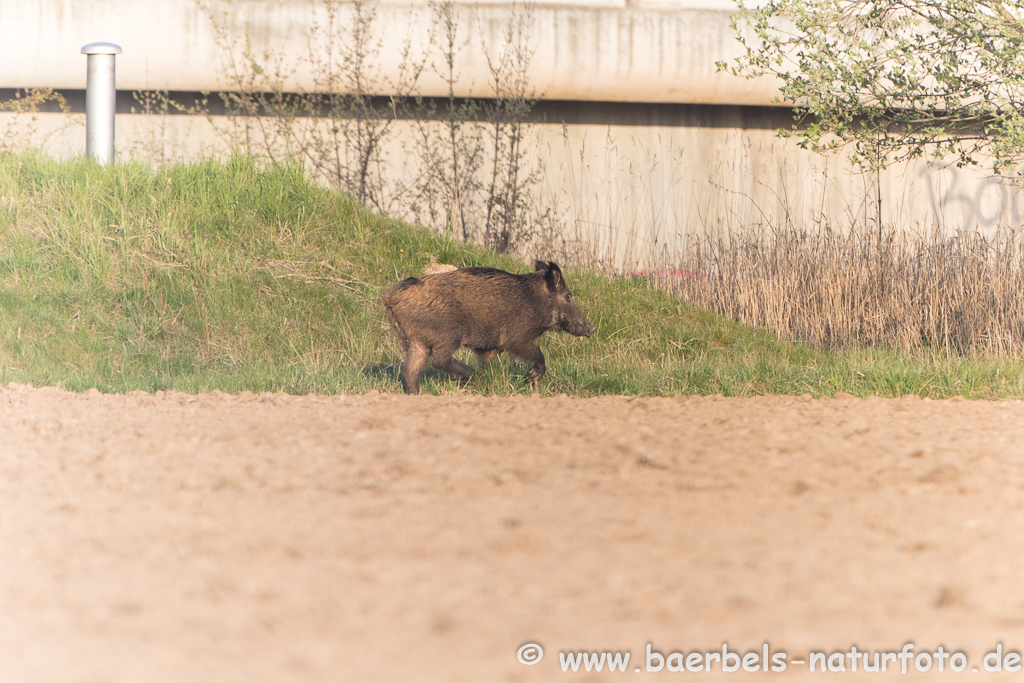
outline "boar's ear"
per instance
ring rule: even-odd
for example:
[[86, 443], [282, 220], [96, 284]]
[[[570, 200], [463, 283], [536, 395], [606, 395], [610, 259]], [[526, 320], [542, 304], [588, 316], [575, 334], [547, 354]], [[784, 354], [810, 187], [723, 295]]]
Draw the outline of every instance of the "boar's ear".
[[541, 260], [535, 260], [534, 266], [535, 268], [535, 272], [540, 271], [546, 271], [549, 267], [549, 263]]
[[545, 270], [544, 277], [549, 291], [555, 292], [566, 288], [561, 271], [557, 264], [553, 262], [548, 262]]

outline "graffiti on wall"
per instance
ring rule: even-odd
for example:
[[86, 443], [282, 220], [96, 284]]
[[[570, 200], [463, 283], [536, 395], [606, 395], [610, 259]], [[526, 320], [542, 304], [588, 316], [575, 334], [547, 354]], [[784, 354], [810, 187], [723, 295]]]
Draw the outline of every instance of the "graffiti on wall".
[[986, 231], [1002, 227], [1011, 227], [1019, 225], [1024, 212], [1022, 188], [1009, 181], [992, 176], [975, 173], [949, 165], [939, 168], [922, 165], [917, 174], [921, 186], [927, 188], [929, 204], [933, 213], [933, 224], [938, 227], [953, 229], [978, 229]]

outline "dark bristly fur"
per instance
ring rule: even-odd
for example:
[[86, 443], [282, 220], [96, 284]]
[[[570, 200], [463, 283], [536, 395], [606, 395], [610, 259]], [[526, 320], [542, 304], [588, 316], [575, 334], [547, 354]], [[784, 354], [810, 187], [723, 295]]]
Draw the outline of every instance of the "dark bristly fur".
[[430, 356], [434, 367], [463, 379], [472, 376], [472, 368], [453, 359], [453, 355], [461, 346], [473, 349], [484, 366], [502, 351], [533, 364], [529, 377], [531, 384], [540, 379], [546, 372], [544, 356], [536, 341], [544, 332], [559, 330], [578, 336], [590, 336], [595, 330], [574, 303], [558, 266], [553, 262], [536, 261], [534, 273], [519, 275], [491, 268], [473, 267], [418, 278], [410, 277], [392, 285], [384, 295], [386, 316], [405, 353], [401, 376], [407, 393], [418, 393], [420, 376]]

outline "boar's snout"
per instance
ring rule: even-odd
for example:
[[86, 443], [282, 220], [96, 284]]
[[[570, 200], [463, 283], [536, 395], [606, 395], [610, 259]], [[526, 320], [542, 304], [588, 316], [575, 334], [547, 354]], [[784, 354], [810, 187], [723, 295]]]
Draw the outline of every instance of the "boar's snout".
[[585, 337], [589, 337], [596, 331], [596, 327], [591, 324], [587, 319], [584, 318], [580, 321], [575, 321], [565, 330], [569, 333], [575, 336]]
[[559, 328], [564, 331], [575, 336], [588, 337], [595, 333], [596, 329], [575, 305], [570, 301], [561, 312], [562, 319]]

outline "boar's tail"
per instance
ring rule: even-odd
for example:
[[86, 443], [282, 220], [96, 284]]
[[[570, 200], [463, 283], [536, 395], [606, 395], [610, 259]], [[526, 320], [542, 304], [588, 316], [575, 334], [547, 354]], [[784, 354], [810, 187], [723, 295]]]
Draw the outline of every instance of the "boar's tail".
[[404, 331], [395, 315], [392, 307], [385, 306], [386, 317], [391, 328], [397, 339], [403, 344], [405, 344], [407, 340], [407, 336]]
[[394, 311], [394, 307], [401, 297], [400, 294], [406, 289], [422, 284], [422, 280], [414, 277], [410, 277], [394, 284], [385, 293], [383, 299], [387, 319], [396, 337], [403, 343], [407, 341], [407, 336], [398, 319]]

